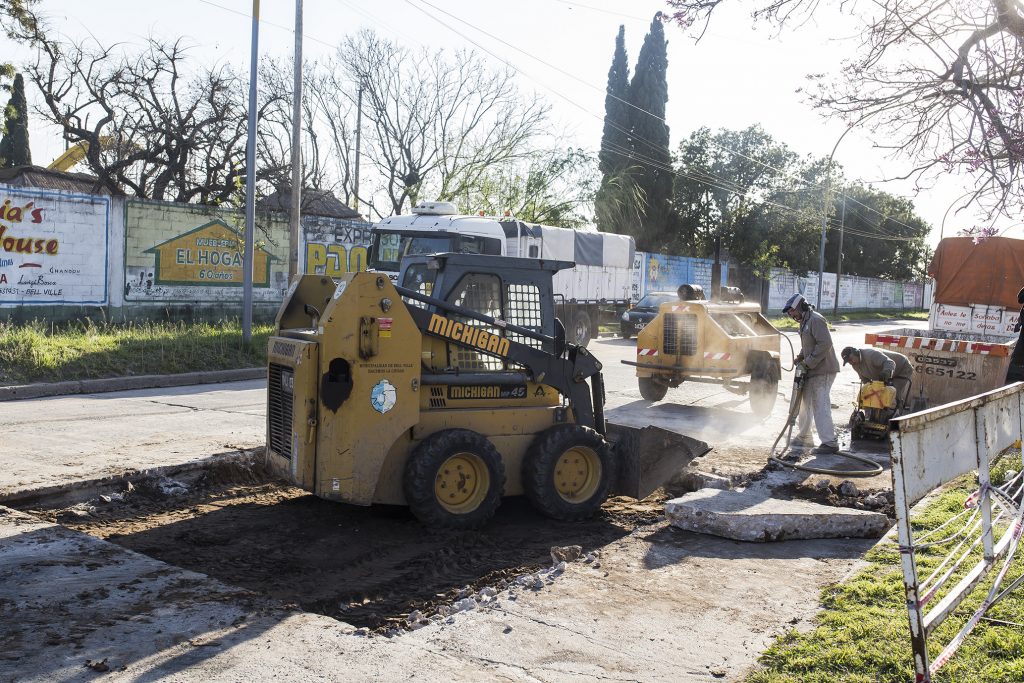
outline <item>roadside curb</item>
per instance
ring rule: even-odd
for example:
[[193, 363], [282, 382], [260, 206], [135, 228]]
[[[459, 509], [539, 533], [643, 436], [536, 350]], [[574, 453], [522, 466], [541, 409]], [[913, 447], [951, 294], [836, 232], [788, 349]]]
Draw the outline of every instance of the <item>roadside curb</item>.
[[237, 464], [249, 467], [261, 464], [265, 457], [265, 447], [259, 446], [252, 449], [223, 452], [180, 464], [140, 469], [128, 468], [121, 472], [92, 479], [78, 480], [29, 489], [15, 490], [0, 494], [0, 506], [28, 506], [44, 501], [66, 505], [93, 498], [103, 493], [109, 493], [112, 489], [125, 487], [129, 482], [134, 486], [147, 479], [173, 478], [190, 479], [218, 465]]
[[240, 381], [265, 378], [267, 371], [265, 367], [203, 372], [195, 372], [167, 375], [143, 375], [137, 376], [9, 386], [0, 386], [0, 402], [6, 401], [67, 395], [97, 393], [154, 388], [183, 386]]

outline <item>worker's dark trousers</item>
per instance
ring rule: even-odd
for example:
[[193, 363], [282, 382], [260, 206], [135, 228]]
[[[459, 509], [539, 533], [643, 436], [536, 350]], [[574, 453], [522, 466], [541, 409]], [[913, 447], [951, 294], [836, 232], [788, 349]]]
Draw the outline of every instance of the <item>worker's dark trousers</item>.
[[906, 378], [894, 377], [892, 380], [892, 384], [896, 391], [897, 409], [901, 411], [904, 407], [908, 405], [910, 398], [908, 394], [911, 386], [911, 380]]

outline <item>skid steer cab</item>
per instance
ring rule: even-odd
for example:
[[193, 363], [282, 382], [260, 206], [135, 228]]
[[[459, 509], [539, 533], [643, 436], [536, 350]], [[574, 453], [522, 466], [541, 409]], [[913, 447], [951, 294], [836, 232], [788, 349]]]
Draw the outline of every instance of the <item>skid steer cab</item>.
[[563, 329], [553, 314], [552, 275], [571, 262], [459, 254], [441, 254], [404, 259], [396, 287], [384, 273], [354, 272], [335, 279], [306, 274], [292, 284], [277, 316], [277, 332], [269, 341], [267, 458], [299, 486], [323, 498], [359, 505], [381, 504], [406, 505], [426, 525], [453, 528], [479, 528], [494, 514], [503, 496], [524, 494], [544, 515], [573, 521], [593, 515], [610, 493], [644, 498], [690, 461], [710, 450], [708, 444], [652, 426], [641, 429], [605, 424], [601, 364], [585, 349], [565, 342]]
[[685, 284], [678, 288], [679, 301], [660, 304], [658, 315], [637, 334], [637, 361], [621, 361], [636, 367], [640, 396], [649, 401], [661, 401], [669, 389], [677, 387], [686, 381], [720, 384], [734, 393], [748, 395], [752, 411], [760, 417], [769, 415], [774, 407], [780, 378], [780, 333], [761, 313], [757, 303], [743, 303], [742, 296], [736, 288], [722, 287], [723, 293], [716, 302], [706, 300], [701, 286]]

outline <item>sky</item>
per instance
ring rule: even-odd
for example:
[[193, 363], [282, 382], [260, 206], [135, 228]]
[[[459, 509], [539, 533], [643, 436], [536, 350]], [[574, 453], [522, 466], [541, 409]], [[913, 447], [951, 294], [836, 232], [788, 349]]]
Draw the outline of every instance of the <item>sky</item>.
[[[913, 200], [919, 214], [933, 226], [930, 244], [965, 227], [984, 225], [976, 214], [947, 210], [967, 189], [957, 177], [945, 176], [936, 186], [916, 195], [908, 182], [881, 182], [906, 171], [908, 160], [888, 158], [860, 131], [826, 119], [810, 107], [798, 91], [807, 84], [807, 73], [834, 73], [857, 46], [857, 26], [828, 8], [818, 11], [814, 22], [781, 33], [768, 25], [755, 25], [743, 3], [727, 2], [716, 11], [710, 28], [699, 42], [675, 25], [667, 25], [669, 99], [666, 116], [673, 150], [697, 127], [742, 129], [754, 123], [801, 155], [828, 156], [832, 151], [848, 177]], [[345, 35], [365, 27], [404, 45], [474, 49], [492, 63], [512, 66], [521, 90], [538, 92], [551, 103], [553, 119], [568, 131], [573, 144], [596, 151], [599, 146], [604, 112], [604, 91], [619, 24], [625, 25], [626, 47], [631, 70], [655, 12], [665, 9], [663, 2], [643, 0], [519, 0], [509, 3], [463, 0], [304, 0], [303, 59], [326, 58]], [[187, 37], [203, 62], [227, 61], [247, 73], [250, 55], [252, 0], [181, 0], [156, 3], [127, 0], [42, 0], [41, 8], [53, 29], [72, 40], [92, 35], [104, 43], [123, 42], [140, 44], [150, 35], [166, 38]], [[295, 1], [261, 0], [260, 55], [290, 56], [294, 47]], [[42, 126], [37, 115], [30, 133], [34, 161], [44, 165], [64, 151], [60, 133]], [[15, 62], [29, 55], [6, 44], [3, 51]], [[1020, 237], [1024, 231], [1013, 226], [1005, 234]]]

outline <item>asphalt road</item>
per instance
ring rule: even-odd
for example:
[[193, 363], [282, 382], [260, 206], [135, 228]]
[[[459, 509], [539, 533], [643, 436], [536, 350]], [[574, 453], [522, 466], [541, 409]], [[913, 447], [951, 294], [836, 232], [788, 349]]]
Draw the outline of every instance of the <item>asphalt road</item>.
[[[218, 454], [257, 447], [264, 444], [265, 380], [35, 399], [0, 404], [0, 495], [120, 474], [128, 470], [183, 464]], [[637, 426], [655, 424], [700, 438], [715, 446], [715, 466], [728, 472], [763, 466], [765, 449], [784, 424], [792, 374], [784, 373], [774, 413], [764, 421], [754, 417], [746, 400], [715, 385], [689, 383], [670, 391], [664, 400], [653, 405], [640, 397], [633, 369], [619, 361], [635, 359], [635, 340], [606, 337], [592, 342], [590, 349], [604, 364], [609, 420]], [[836, 347], [862, 344], [866, 333], [898, 327], [925, 327], [922, 321], [848, 323], [838, 326], [834, 335]], [[834, 414], [837, 424], [844, 423], [852, 407], [856, 376], [848, 367], [838, 377], [833, 393]], [[783, 344], [784, 367], [788, 367], [788, 346]]]

